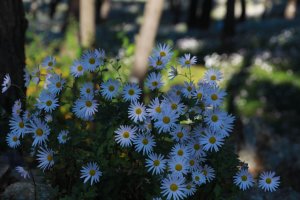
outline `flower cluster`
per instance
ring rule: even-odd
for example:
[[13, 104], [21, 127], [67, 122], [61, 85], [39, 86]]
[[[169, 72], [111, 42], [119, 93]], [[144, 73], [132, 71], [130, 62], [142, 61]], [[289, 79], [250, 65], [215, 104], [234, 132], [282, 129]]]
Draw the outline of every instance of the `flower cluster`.
[[[95, 82], [95, 78], [89, 82], [84, 76], [102, 74], [106, 69], [105, 52], [102, 50], [88, 51], [69, 68], [74, 79], [83, 78], [84, 82], [79, 85], [79, 91], [71, 107], [73, 117], [86, 122], [95, 121], [96, 113], [101, 111], [106, 102], [119, 102], [127, 106], [128, 118], [128, 124], [119, 124], [114, 133], [115, 142], [122, 148], [132, 149], [145, 157], [144, 165], [148, 172], [157, 178], [160, 182], [161, 196], [167, 199], [182, 199], [194, 195], [199, 187], [213, 181], [217, 175], [215, 170], [210, 161], [210, 155], [220, 150], [231, 133], [233, 128], [234, 116], [221, 109], [227, 92], [218, 87], [223, 75], [216, 69], [208, 69], [201, 80], [195, 81], [191, 71], [191, 66], [197, 63], [197, 58], [190, 54], [186, 54], [179, 58], [177, 63], [171, 66], [172, 51], [169, 45], [159, 44], [149, 58], [149, 71], [144, 84], [149, 92], [150, 101], [146, 102], [142, 97], [144, 90], [136, 83], [124, 82], [121, 77], [104, 80], [100, 82]], [[12, 115], [9, 121], [10, 130], [6, 139], [8, 146], [12, 148], [18, 148], [21, 144], [21, 140], [27, 137], [31, 138], [33, 150], [33, 154], [37, 159], [39, 168], [44, 171], [52, 169], [55, 164], [55, 156], [60, 152], [56, 149], [52, 149], [49, 143], [50, 136], [55, 134], [58, 145], [66, 145], [72, 138], [72, 133], [68, 128], [54, 132], [53, 118], [53, 114], [62, 104], [61, 95], [67, 87], [67, 80], [55, 72], [56, 60], [50, 56], [45, 59], [42, 64], [30, 73], [26, 71], [24, 77], [26, 86], [32, 81], [39, 84], [44, 76], [44, 88], [40, 93], [32, 110], [23, 110], [21, 100], [16, 101], [12, 109]], [[90, 182], [91, 185], [100, 181], [100, 177], [106, 174], [101, 172], [97, 162], [89, 160], [86, 164], [82, 164], [80, 173], [84, 183]], [[259, 187], [266, 191], [275, 191], [279, 184], [279, 179], [273, 172], [266, 172], [261, 175], [259, 182]], [[250, 188], [255, 183], [247, 168], [242, 168], [234, 177], [234, 183], [243, 190]], [[185, 77], [182, 85], [173, 85], [166, 93], [162, 92], [166, 82], [163, 78], [163, 70], [170, 69], [168, 75], [171, 80], [179, 76]], [[6, 75], [3, 84], [2, 92], [6, 91], [11, 85], [10, 76]], [[20, 165], [16, 170], [25, 178], [30, 177], [29, 173]], [[42, 73], [42, 68], [46, 70], [46, 74]]]

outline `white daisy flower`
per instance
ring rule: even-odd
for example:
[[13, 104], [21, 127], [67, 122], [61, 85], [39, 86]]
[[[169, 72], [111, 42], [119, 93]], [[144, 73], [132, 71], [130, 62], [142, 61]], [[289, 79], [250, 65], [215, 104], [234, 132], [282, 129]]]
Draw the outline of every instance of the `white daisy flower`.
[[100, 91], [102, 96], [107, 100], [113, 100], [111, 99], [117, 97], [117, 95], [119, 94], [120, 82], [118, 80], [114, 80], [110, 79], [107, 81], [102, 83], [101, 85], [101, 89]]
[[83, 65], [83, 63], [81, 61], [77, 60], [75, 60], [72, 65], [71, 68], [70, 72], [72, 76], [75, 76], [73, 77], [77, 78], [83, 75], [85, 71]]
[[159, 89], [163, 86], [162, 77], [160, 73], [157, 73], [153, 72], [149, 74], [146, 80], [146, 86], [151, 90]]
[[227, 116], [228, 115], [224, 112], [218, 109], [209, 109], [204, 112], [204, 122], [208, 124], [211, 129], [218, 131], [222, 128], [224, 121], [224, 120]]
[[200, 138], [200, 144], [203, 145], [203, 149], [206, 151], [212, 151], [214, 150], [215, 152], [219, 151], [219, 149], [224, 143], [224, 138], [218, 134], [212, 131], [208, 131], [207, 130], [206, 135], [202, 135]]
[[35, 146], [45, 144], [48, 139], [48, 137], [50, 133], [50, 129], [46, 123], [42, 122], [39, 118], [35, 117], [33, 119], [29, 121], [28, 125], [26, 128], [26, 133], [31, 133], [33, 134], [33, 138], [34, 140], [32, 146], [35, 147]]
[[16, 170], [20, 175], [21, 176], [25, 179], [30, 178], [29, 172], [22, 167], [20, 166], [18, 166], [15, 168]]
[[6, 141], [9, 147], [13, 148], [17, 148], [20, 144], [19, 136], [18, 134], [14, 132], [11, 132], [7, 134]]
[[226, 92], [223, 90], [219, 89], [215, 87], [208, 89], [205, 91], [207, 92], [205, 97], [204, 100], [205, 104], [209, 106], [217, 107], [221, 105], [223, 102], [225, 95], [226, 97]]
[[233, 177], [234, 179], [234, 184], [238, 186], [240, 189], [244, 191], [244, 190], [248, 189], [254, 185], [254, 181], [252, 176], [249, 172], [247, 168], [246, 169], [242, 169], [236, 173], [237, 174]]
[[159, 57], [169, 59], [172, 57], [171, 47], [169, 45], [165, 44], [158, 44], [156, 48], [154, 50], [153, 54], [157, 57]]
[[169, 61], [168, 59], [164, 57], [150, 56], [149, 59], [149, 65], [155, 69], [158, 70], [160, 70], [166, 67], [166, 66]]
[[172, 128], [176, 126], [176, 123], [179, 116], [178, 115], [175, 111], [171, 110], [172, 109], [168, 106], [164, 107], [163, 106], [161, 113], [158, 115], [157, 120], [154, 124], [154, 125], [159, 131], [159, 133], [164, 132], [164, 133], [169, 132], [170, 132]]
[[208, 83], [214, 85], [216, 85], [218, 81], [219, 82], [222, 78], [222, 74], [219, 70], [215, 69], [209, 69], [205, 72], [203, 80]]
[[56, 94], [52, 94], [47, 91], [43, 90], [40, 94], [38, 98], [37, 97], [37, 101], [38, 103], [36, 105], [38, 109], [42, 110], [43, 109], [47, 112], [51, 113], [53, 111], [59, 106], [58, 101], [58, 100], [55, 95]]
[[184, 88], [184, 86], [180, 85], [174, 85], [176, 86], [171, 86], [170, 90], [168, 91], [168, 95], [172, 96], [176, 96], [180, 97], [183, 93], [182, 92]]
[[175, 142], [179, 142], [182, 143], [186, 141], [187, 141], [188, 137], [188, 129], [185, 127], [179, 124], [180, 125], [177, 125], [172, 129], [170, 135], [171, 133], [172, 138]]
[[169, 200], [173, 199], [174, 200], [178, 200], [183, 199], [186, 197], [186, 193], [187, 189], [186, 188], [185, 180], [184, 178], [180, 176], [168, 175], [167, 178], [163, 179], [161, 188], [163, 196], [166, 196], [166, 199]]
[[96, 49], [95, 51], [96, 57], [97, 57], [99, 62], [99, 66], [103, 66], [104, 64], [104, 60], [106, 56], [105, 51], [102, 49]]
[[263, 172], [260, 176], [259, 183], [259, 187], [265, 191], [272, 192], [276, 191], [280, 183], [280, 177], [278, 176], [275, 177], [275, 172], [274, 172], [268, 171], [270, 172]]
[[169, 79], [172, 80], [178, 75], [178, 71], [177, 68], [176, 68], [173, 66], [171, 66], [171, 68], [168, 74]]
[[228, 137], [230, 132], [232, 132], [233, 127], [233, 123], [235, 119], [235, 117], [230, 114], [227, 114], [226, 117], [225, 116], [222, 122], [222, 125], [220, 130], [220, 134], [224, 137]]
[[129, 108], [128, 115], [129, 113], [129, 118], [135, 122], [135, 123], [144, 121], [145, 120], [147, 115], [146, 111], [146, 107], [142, 104], [144, 103], [140, 103], [136, 101], [134, 102], [132, 102]]
[[37, 161], [38, 159], [39, 163], [38, 167], [44, 171], [47, 169], [51, 168], [54, 164], [54, 158], [53, 160], [54, 152], [53, 150], [46, 147], [41, 147], [38, 151], [37, 158], [38, 156]]
[[148, 155], [148, 159], [144, 160], [146, 161], [146, 165], [145, 166], [149, 169], [146, 171], [151, 172], [152, 172], [152, 175], [156, 174], [155, 175], [163, 173], [166, 168], [166, 165], [167, 161], [168, 160], [164, 159], [164, 156], [160, 154], [151, 153]]
[[93, 115], [98, 111], [98, 107], [99, 105], [96, 100], [94, 100], [92, 95], [86, 95], [88, 96], [83, 96], [75, 101], [73, 107], [73, 111], [77, 117], [82, 119], [86, 121], [90, 120]]
[[122, 92], [123, 98], [126, 101], [136, 101], [140, 98], [141, 90], [137, 84], [133, 83], [129, 83], [125, 85]]
[[29, 85], [30, 81], [30, 75], [25, 65], [24, 72], [24, 76], [23, 74], [24, 80], [24, 86], [26, 89]]
[[197, 185], [201, 185], [206, 183], [206, 178], [204, 174], [197, 170], [197, 171], [192, 172], [192, 178], [193, 182]]
[[182, 91], [184, 97], [189, 98], [191, 98], [193, 93], [194, 93], [195, 90], [195, 86], [193, 82], [186, 82], [185, 80], [184, 85]]
[[188, 159], [190, 155], [190, 151], [189, 150], [185, 145], [181, 144], [174, 144], [176, 145], [172, 147], [170, 154], [171, 157], [178, 157], [186, 159]]
[[47, 69], [52, 69], [56, 64], [56, 59], [54, 57], [50, 56], [46, 57], [43, 61], [41, 65]]
[[199, 161], [195, 156], [192, 156], [187, 159], [188, 167], [188, 171], [191, 172], [198, 170], [200, 166], [200, 162]]
[[22, 110], [22, 104], [20, 99], [19, 99], [15, 101], [12, 109], [12, 115], [18, 115], [19, 116], [21, 114]]
[[2, 86], [2, 93], [6, 92], [10, 87], [11, 85], [11, 79], [9, 74], [6, 74], [3, 81]]
[[167, 95], [169, 96], [165, 96], [163, 101], [162, 102], [162, 107], [168, 106], [174, 111], [180, 115], [184, 113], [185, 109], [185, 105], [182, 103], [181, 102], [181, 98], [178, 96], [176, 96], [172, 95], [174, 96]]
[[185, 193], [187, 196], [191, 196], [194, 195], [197, 190], [195, 186], [196, 185], [191, 182], [186, 184], [186, 189]]
[[47, 80], [46, 88], [47, 88], [50, 93], [55, 94], [59, 94], [61, 90], [62, 90], [64, 85], [66, 81], [61, 76], [56, 74], [52, 74]]
[[49, 123], [53, 121], [53, 117], [49, 114], [46, 114], [44, 118], [45, 122]]
[[99, 182], [100, 177], [102, 176], [102, 172], [99, 170], [99, 166], [94, 162], [89, 162], [87, 165], [82, 167], [81, 172], [81, 177], [79, 178], [84, 178], [84, 183], [85, 183], [90, 180], [91, 185], [93, 185], [93, 183], [95, 183]]
[[154, 137], [149, 133], [141, 133], [143, 134], [138, 134], [134, 140], [133, 141], [134, 146], [135, 144], [135, 148], [137, 152], [141, 152], [142, 150], [143, 155], [147, 154], [147, 155], [153, 151], [153, 148], [156, 144], [155, 140], [154, 142]]
[[153, 127], [152, 126], [152, 122], [150, 118], [149, 117], [148, 115], [145, 120], [140, 124], [139, 124], [138, 128], [140, 132], [145, 133], [143, 132], [147, 133], [151, 133]]
[[62, 130], [59, 134], [57, 138], [60, 144], [64, 144], [71, 138], [68, 137], [69, 131], [67, 130]]
[[191, 57], [191, 54], [185, 54], [185, 55], [179, 58], [179, 62], [182, 67], [185, 67], [190, 68], [192, 64], [193, 65], [196, 64], [197, 60], [198, 59], [194, 56]]
[[190, 140], [190, 141], [187, 146], [188, 146], [189, 150], [190, 150], [191, 154], [192, 155], [196, 157], [202, 156], [200, 157], [206, 156], [206, 154], [203, 150], [203, 146], [200, 143], [199, 139], [197, 138], [198, 139], [194, 139]]
[[172, 157], [168, 162], [168, 167], [170, 168], [168, 168], [171, 173], [178, 176], [184, 175], [188, 173], [188, 164], [186, 159], [181, 157]]
[[41, 70], [39, 66], [36, 66], [32, 72], [31, 74], [32, 80], [35, 84], [39, 84], [41, 77]]
[[207, 165], [205, 165], [199, 169], [205, 176], [207, 181], [207, 182], [211, 182], [215, 177], [215, 170], [211, 167], [206, 164]]
[[88, 71], [92, 72], [94, 71], [99, 67], [100, 63], [100, 62], [95, 52], [93, 51], [86, 51], [85, 53], [84, 51], [81, 62], [83, 63], [84, 67], [85, 70]]
[[80, 93], [81, 97], [88, 96], [92, 96], [93, 98], [94, 94], [94, 86], [92, 82], [86, 82], [88, 83], [84, 83], [82, 87], [80, 89]]
[[9, 120], [9, 124], [11, 132], [15, 133], [19, 136], [23, 137], [25, 134], [27, 122], [19, 116], [17, 115], [12, 115], [11, 119]]
[[137, 128], [135, 127], [132, 128], [132, 127], [125, 125], [121, 125], [115, 132], [115, 139], [117, 143], [121, 145], [121, 147], [127, 147], [131, 146], [133, 141], [136, 137], [136, 134]]
[[146, 109], [148, 113], [148, 115], [151, 119], [155, 120], [153, 119], [158, 119], [158, 117], [161, 112], [161, 105], [159, 100], [156, 96], [156, 98], [152, 100], [151, 101], [148, 107], [150, 107]]

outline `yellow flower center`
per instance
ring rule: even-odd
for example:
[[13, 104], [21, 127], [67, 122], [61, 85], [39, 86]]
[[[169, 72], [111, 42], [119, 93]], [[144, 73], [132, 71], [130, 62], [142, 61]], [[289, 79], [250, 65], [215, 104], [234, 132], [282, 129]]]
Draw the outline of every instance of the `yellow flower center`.
[[267, 184], [271, 184], [272, 183], [272, 179], [271, 178], [267, 178], [266, 181]]
[[159, 166], [160, 165], [160, 161], [158, 160], [154, 160], [153, 162], [154, 166]]
[[195, 162], [194, 160], [190, 160], [189, 162], [190, 166], [194, 166]]
[[135, 92], [133, 89], [129, 89], [128, 94], [132, 96], [133, 94], [134, 96]]
[[53, 160], [53, 156], [52, 155], [48, 155], [47, 158], [47, 159], [49, 162]]
[[41, 136], [43, 135], [43, 130], [40, 128], [39, 127], [36, 131], [36, 135]]
[[180, 96], [181, 95], [181, 91], [177, 90], [176, 93], [177, 96]]
[[20, 128], [24, 128], [24, 124], [21, 120], [21, 122], [19, 122], [19, 126]]
[[195, 180], [198, 181], [200, 180], [200, 177], [199, 176], [195, 176]]
[[86, 94], [87, 92], [89, 94], [91, 91], [90, 87], [89, 89], [88, 87], [86, 90]]
[[90, 101], [86, 101], [85, 105], [88, 107], [91, 107], [92, 106], [92, 102]]
[[116, 88], [112, 85], [110, 85], [108, 89], [109, 89], [110, 92], [113, 92], [115, 89]]
[[178, 104], [175, 103], [171, 104], [171, 106], [172, 110], [176, 110], [178, 106], [176, 105]]
[[130, 135], [128, 131], [125, 131], [123, 134], [124, 139], [125, 138], [129, 138]]
[[80, 65], [77, 67], [77, 71], [81, 72], [83, 69], [84, 68]]
[[158, 86], [158, 82], [157, 81], [153, 81], [152, 84], [153, 87], [157, 87]]
[[146, 145], [148, 144], [148, 139], [144, 138], [142, 141], [143, 144]]
[[159, 106], [155, 108], [155, 110], [157, 113], [161, 113], [161, 109], [160, 106]]
[[216, 76], [214, 75], [213, 75], [209, 78], [214, 81], [216, 80]]
[[247, 181], [247, 177], [248, 176], [245, 175], [241, 176], [242, 181]]
[[200, 149], [200, 145], [199, 144], [195, 144], [194, 147], [195, 150], [199, 150]]
[[139, 115], [142, 113], [142, 109], [141, 108], [137, 108], [135, 111], [136, 114]]
[[89, 61], [90, 64], [95, 64], [95, 58], [90, 58]]
[[211, 119], [213, 122], [217, 122], [218, 120], [218, 116], [216, 115], [212, 115]]
[[163, 118], [163, 122], [166, 124], [170, 123], [170, 118], [168, 116], [164, 116]]
[[62, 138], [63, 140], [67, 140], [67, 135], [63, 135]]
[[197, 98], [200, 99], [201, 99], [203, 95], [201, 94], [203, 93], [197, 93]]
[[186, 187], [186, 189], [190, 190], [192, 187], [189, 183]]
[[178, 132], [177, 135], [177, 137], [181, 139], [183, 136], [183, 132]]
[[56, 85], [57, 88], [60, 88], [61, 86], [61, 82], [57, 82]]
[[92, 168], [89, 172], [90, 176], [94, 176], [96, 173], [97, 172], [93, 169]]
[[18, 140], [17, 136], [14, 136], [13, 139], [14, 143], [15, 142]]
[[206, 177], [207, 175], [207, 170], [202, 170], [202, 172]]
[[174, 192], [178, 190], [178, 186], [174, 183], [173, 182], [170, 186], [170, 190]]
[[157, 60], [156, 64], [159, 66], [162, 65], [162, 61], [161, 60]]
[[54, 63], [50, 61], [49, 63], [48, 61], [48, 66], [50, 66], [50, 68], [53, 64]]
[[161, 57], [165, 57], [166, 55], [167, 54], [163, 51], [161, 51], [160, 54]]
[[52, 101], [50, 100], [49, 99], [46, 103], [47, 106], [51, 106], [52, 105]]
[[212, 94], [211, 97], [212, 100], [215, 101], [219, 98], [218, 97], [216, 94]]
[[179, 149], [181, 150], [178, 150], [177, 154], [180, 156], [182, 156], [184, 152], [182, 151], [184, 150]]
[[185, 63], [187, 65], [191, 64], [190, 63], [190, 60], [186, 60]]
[[209, 140], [210, 143], [213, 144], [216, 142], [216, 138], [214, 137], [210, 137]]
[[176, 163], [175, 168], [177, 171], [181, 171], [182, 169], [182, 165], [181, 164], [177, 164]]
[[187, 89], [190, 93], [192, 91], [192, 87], [190, 86], [188, 86]]

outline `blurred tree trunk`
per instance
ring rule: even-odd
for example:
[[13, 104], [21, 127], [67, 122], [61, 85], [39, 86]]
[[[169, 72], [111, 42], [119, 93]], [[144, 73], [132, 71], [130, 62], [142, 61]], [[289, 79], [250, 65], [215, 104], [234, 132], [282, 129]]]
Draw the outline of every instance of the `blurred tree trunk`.
[[[22, 0], [0, 0], [0, 6], [1, 10], [0, 15], [0, 81], [2, 85], [3, 79], [6, 73], [10, 74], [11, 79], [12, 83], [19, 86], [24, 94], [25, 92], [23, 77], [23, 72], [25, 65], [25, 51], [24, 47], [25, 43], [25, 33], [27, 26], [27, 22], [25, 18]], [[15, 100], [23, 98], [21, 91], [14, 87], [10, 87], [5, 93], [0, 95], [0, 107], [2, 107], [7, 111], [11, 112], [11, 108]], [[2, 93], [2, 86], [0, 91]]]
[[210, 16], [212, 8], [213, 8], [213, 1], [211, 0], [204, 0], [202, 5], [202, 9], [200, 21], [200, 28], [207, 29], [210, 27], [211, 21], [211, 16]]
[[189, 6], [189, 11], [188, 9], [189, 16], [188, 14], [188, 19], [187, 23], [189, 28], [192, 28], [197, 26], [198, 17], [197, 17], [198, 1], [199, 0], [191, 0]]
[[111, 0], [102, 0], [102, 3], [100, 9], [100, 14], [99, 16], [101, 21], [106, 21], [108, 17], [110, 11], [111, 5]]
[[227, 0], [226, 9], [226, 15], [224, 20], [223, 37], [223, 38], [227, 38], [232, 37], [235, 33], [235, 0]]
[[288, 0], [287, 3], [284, 14], [284, 17], [289, 20], [294, 19], [296, 15], [297, 7], [297, 0]]
[[96, 24], [95, 19], [96, 21], [95, 14], [95, 0], [80, 0], [80, 15], [79, 19], [80, 23], [80, 42], [83, 47], [87, 48], [92, 46], [95, 42]]
[[241, 2], [241, 14], [239, 20], [241, 22], [247, 21], [246, 20], [246, 0], [240, 0]]
[[143, 21], [143, 22], [140, 29], [139, 35], [137, 36], [135, 53], [134, 61], [134, 65], [132, 71], [132, 78], [139, 81], [141, 83], [147, 71], [147, 66], [148, 58], [150, 54], [153, 47], [154, 42], [156, 35], [160, 20], [160, 17], [162, 13], [164, 2], [164, 0], [148, 0], [145, 6]]

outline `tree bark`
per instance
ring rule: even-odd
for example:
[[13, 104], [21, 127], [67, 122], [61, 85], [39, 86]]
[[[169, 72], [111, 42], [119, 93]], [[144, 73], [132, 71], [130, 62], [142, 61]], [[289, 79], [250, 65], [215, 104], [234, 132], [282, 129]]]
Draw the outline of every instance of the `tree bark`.
[[297, 0], [288, 0], [285, 10], [284, 15], [285, 19], [291, 20], [295, 18], [297, 9]]
[[95, 14], [95, 0], [80, 0], [80, 42], [82, 46], [82, 47], [87, 48], [91, 47], [95, 42], [96, 24], [95, 19], [96, 21]]
[[226, 15], [224, 20], [223, 37], [224, 38], [228, 38], [234, 36], [235, 32], [235, 0], [227, 0], [226, 9]]
[[197, 13], [198, 5], [198, 0], [191, 0], [189, 6], [189, 14], [187, 23], [189, 28], [191, 28], [196, 27], [198, 19]]
[[246, 20], [246, 0], [240, 0], [241, 2], [241, 14], [239, 20], [241, 22], [247, 21]]
[[143, 21], [139, 34], [137, 38], [136, 45], [134, 61], [134, 64], [131, 77], [136, 80], [137, 80], [141, 83], [147, 71], [147, 66], [148, 58], [152, 50], [157, 31], [159, 24], [161, 14], [163, 9], [164, 1], [165, 0], [148, 0], [145, 7]]
[[[19, 86], [21, 90], [25, 93], [25, 90], [23, 76], [23, 72], [25, 65], [25, 51], [24, 47], [25, 43], [25, 33], [27, 26], [27, 22], [25, 18], [22, 0], [0, 0], [0, 6], [1, 10], [0, 15], [0, 81], [2, 85], [3, 79], [6, 73], [10, 74], [11, 80], [12, 83]], [[22, 98], [22, 92], [15, 87], [10, 87], [5, 93], [0, 95], [0, 107], [3, 107], [6, 111], [10, 112], [13, 104], [15, 100]], [[2, 93], [2, 86], [0, 91]]]

